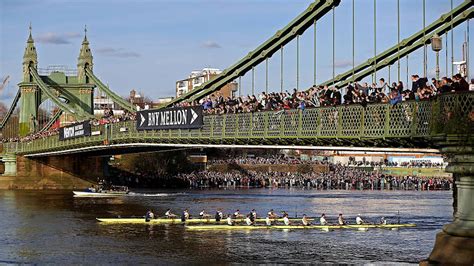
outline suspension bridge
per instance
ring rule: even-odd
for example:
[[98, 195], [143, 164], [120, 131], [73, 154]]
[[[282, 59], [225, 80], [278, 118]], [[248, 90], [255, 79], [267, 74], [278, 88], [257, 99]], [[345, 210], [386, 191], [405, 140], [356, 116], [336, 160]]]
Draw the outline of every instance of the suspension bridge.
[[[363, 105], [344, 105], [278, 112], [273, 111], [216, 115], [204, 115], [202, 127], [193, 129], [138, 130], [135, 120], [102, 125], [91, 125], [91, 135], [64, 140], [49, 132], [63, 126], [94, 119], [94, 94], [105, 95], [129, 114], [133, 114], [136, 110], [132, 104], [118, 95], [94, 74], [92, 50], [85, 34], [77, 62], [77, 69], [70, 70], [63, 68], [40, 69], [35, 45], [30, 26], [30, 31], [23, 58], [23, 75], [12, 104], [0, 123], [0, 128], [4, 142], [2, 155], [5, 166], [5, 175], [16, 176], [32, 160], [40, 164], [56, 160], [60, 164], [78, 154], [85, 157], [163, 149], [169, 147], [286, 147], [309, 148], [321, 147], [402, 148], [436, 148], [449, 157], [448, 171], [453, 173], [457, 187], [454, 196], [454, 221], [445, 227], [438, 236], [436, 245], [430, 257], [431, 261], [449, 261], [449, 256], [441, 251], [447, 247], [453, 248], [452, 253], [464, 255], [458, 262], [474, 262], [474, 257], [466, 255], [474, 248], [474, 140], [472, 134], [474, 127], [474, 92], [445, 93], [427, 101], [408, 101], [393, 105], [385, 103]], [[251, 76], [251, 94], [255, 95], [255, 76], [257, 66], [264, 69], [265, 91], [269, 92], [269, 59], [280, 56], [280, 92], [285, 89], [284, 72], [289, 60], [284, 60], [284, 48], [292, 42], [296, 47], [294, 61], [296, 65], [296, 89], [301, 90], [300, 38], [304, 33], [312, 36], [313, 84], [304, 84], [305, 88], [315, 85], [330, 86], [343, 89], [348, 85], [369, 78], [375, 81], [379, 72], [394, 67], [397, 71], [397, 80], [401, 80], [401, 61], [416, 51], [423, 50], [423, 76], [427, 76], [427, 51], [434, 38], [444, 35], [447, 47], [449, 34], [451, 38], [451, 75], [455, 74], [453, 63], [453, 29], [466, 24], [469, 32], [469, 21], [474, 15], [473, 2], [468, 0], [452, 7], [449, 11], [430, 23], [425, 22], [425, 0], [422, 8], [423, 28], [404, 39], [400, 39], [400, 1], [397, 1], [397, 43], [381, 52], [377, 51], [377, 8], [374, 0], [374, 56], [356, 65], [355, 60], [355, 1], [343, 1], [352, 5], [352, 68], [342, 73], [336, 73], [335, 62], [335, 12], [342, 3], [338, 0], [317, 0], [287, 25], [215, 78], [162, 106], [164, 108], [194, 103], [213, 94], [231, 82], [237, 82], [241, 93], [242, 79], [248, 72]], [[332, 78], [322, 82], [317, 82], [317, 47], [319, 20], [331, 16], [332, 48]], [[445, 73], [449, 73], [448, 61], [448, 46], [446, 50], [446, 62]], [[65, 167], [72, 173], [80, 170], [78, 166]], [[464, 73], [469, 78], [469, 63]], [[468, 63], [469, 47], [465, 55]]]

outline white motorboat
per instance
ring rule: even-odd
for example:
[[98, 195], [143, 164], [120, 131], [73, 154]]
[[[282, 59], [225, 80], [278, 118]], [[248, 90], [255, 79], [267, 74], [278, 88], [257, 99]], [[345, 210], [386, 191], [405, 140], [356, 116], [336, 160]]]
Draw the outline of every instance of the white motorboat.
[[111, 197], [124, 196], [128, 194], [130, 192], [126, 191], [103, 191], [99, 192], [83, 191], [73, 191], [74, 197]]
[[124, 196], [128, 194], [129, 194], [129, 192], [128, 187], [122, 186], [112, 186], [112, 188], [110, 189], [100, 189], [96, 190], [95, 188], [90, 188], [84, 191], [73, 191], [74, 197], [113, 197]]

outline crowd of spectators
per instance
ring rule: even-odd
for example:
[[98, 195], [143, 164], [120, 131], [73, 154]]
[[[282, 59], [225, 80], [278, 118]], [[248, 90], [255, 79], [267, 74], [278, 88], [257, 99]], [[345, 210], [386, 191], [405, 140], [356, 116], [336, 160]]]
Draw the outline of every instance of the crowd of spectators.
[[354, 157], [350, 157], [347, 164], [348, 166], [369, 167], [396, 167], [419, 168], [444, 168], [446, 164], [444, 163], [433, 162], [429, 160], [412, 160], [408, 162], [402, 162], [390, 161], [386, 159], [382, 161], [373, 161], [361, 160], [357, 161]]
[[308, 160], [304, 160], [304, 161], [299, 158], [289, 157], [282, 155], [271, 155], [273, 156], [261, 157], [246, 157], [240, 156], [230, 158], [218, 159], [212, 159], [207, 162], [210, 164], [254, 164], [252, 165], [259, 164], [263, 164], [267, 165], [269, 164], [273, 165], [280, 164], [325, 164], [328, 162], [326, 161]]
[[[273, 156], [261, 157], [258, 156], [254, 157], [248, 157], [240, 156], [229, 158], [209, 159], [208, 164], [244, 164], [259, 165], [257, 164], [271, 165], [284, 164], [288, 165], [301, 164], [313, 164], [329, 165], [328, 157], [323, 160], [302, 160], [298, 158], [281, 155], [271, 155]], [[382, 161], [355, 160], [355, 157], [351, 156], [345, 165], [357, 167], [389, 167], [434, 168], [443, 168], [446, 164], [433, 162], [429, 160], [422, 160], [406, 162], [400, 162], [390, 161], [386, 159]]]
[[447, 178], [433, 177], [409, 176], [396, 176], [383, 174], [375, 171], [367, 171], [361, 168], [338, 165], [331, 165], [329, 171], [317, 173], [316, 172], [306, 173], [266, 172], [247, 171], [244, 173], [237, 171], [232, 171], [224, 173], [213, 171], [201, 171], [184, 174], [179, 174], [177, 178], [187, 183], [189, 187], [195, 188], [214, 187], [224, 188], [243, 187], [298, 188], [317, 189], [324, 190], [328, 189], [347, 190], [359, 189], [376, 190], [386, 189], [389, 190], [448, 190], [452, 188], [452, 180]]
[[[94, 126], [116, 123], [124, 121], [135, 120], [136, 114], [125, 111], [120, 115], [115, 115], [111, 109], [104, 109], [104, 116], [100, 118], [97, 118], [89, 120], [89, 123]], [[52, 127], [51, 129], [44, 131], [33, 133], [23, 137], [6, 138], [2, 138], [2, 143], [11, 142], [27, 142], [56, 135], [59, 135], [59, 127]]]
[[355, 82], [344, 88], [331, 87], [327, 86], [313, 86], [305, 91], [299, 91], [295, 89], [291, 92], [279, 92], [267, 93], [263, 92], [257, 95], [248, 95], [245, 97], [225, 98], [218, 93], [206, 97], [197, 102], [190, 103], [184, 102], [178, 104], [175, 106], [202, 106], [205, 113], [210, 114], [243, 113], [247, 112], [270, 111], [282, 111], [292, 109], [303, 109], [324, 106], [331, 106], [357, 104], [364, 106], [371, 103], [389, 103], [393, 105], [408, 100], [427, 100], [441, 94], [452, 92], [457, 92], [474, 90], [474, 80], [471, 80], [471, 85], [459, 74], [455, 74], [452, 79], [444, 76], [441, 80], [432, 79], [430, 84], [427, 78], [421, 78], [417, 75], [411, 75], [412, 83], [411, 89], [406, 88], [402, 81], [396, 82], [389, 84], [381, 77], [378, 84], [374, 83], [372, 84]]
[[91, 124], [95, 126], [109, 124], [125, 121], [135, 120], [136, 118], [136, 113], [131, 113], [125, 110], [122, 115], [114, 115], [114, 113], [112, 109], [108, 108], [104, 110], [104, 114], [102, 118], [98, 118], [96, 119], [90, 120]]

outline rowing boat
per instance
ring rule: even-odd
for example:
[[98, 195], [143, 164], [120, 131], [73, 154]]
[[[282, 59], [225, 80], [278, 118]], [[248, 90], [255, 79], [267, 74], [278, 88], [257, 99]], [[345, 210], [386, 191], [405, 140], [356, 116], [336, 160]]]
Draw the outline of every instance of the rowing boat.
[[[181, 219], [177, 218], [162, 218], [152, 219], [147, 222], [144, 218], [95, 218], [100, 222], [106, 224], [167, 224], [182, 223]], [[214, 219], [193, 218], [186, 220], [186, 224], [214, 223], [214, 224], [218, 222]], [[259, 222], [265, 222], [265, 218], [258, 218], [254, 221]], [[300, 221], [302, 218], [290, 218], [289, 221]], [[284, 220], [281, 218], [277, 219], [270, 220], [273, 222], [277, 221], [281, 222]], [[239, 222], [244, 222], [243, 218], [241, 219], [234, 219], [234, 221]], [[217, 223], [223, 224], [227, 223], [225, 219], [222, 220]]]
[[258, 225], [253, 226], [241, 225], [236, 225], [232, 226], [226, 225], [190, 225], [186, 226], [187, 229], [192, 230], [244, 230], [279, 229], [316, 229], [323, 230], [346, 229], [357, 229], [355, 230], [373, 228], [394, 229], [411, 227], [415, 227], [417, 224], [364, 224], [362, 225], [330, 225], [326, 226], [320, 225], [310, 225], [306, 226], [300, 225], [274, 225], [270, 226]]

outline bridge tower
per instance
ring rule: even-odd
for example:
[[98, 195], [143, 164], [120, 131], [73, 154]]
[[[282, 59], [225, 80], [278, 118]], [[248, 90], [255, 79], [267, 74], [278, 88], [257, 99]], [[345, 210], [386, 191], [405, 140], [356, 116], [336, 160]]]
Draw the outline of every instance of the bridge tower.
[[[84, 37], [78, 58], [77, 69], [77, 78], [78, 84], [82, 84], [86, 85], [81, 87], [78, 92], [77, 97], [78, 95], [79, 104], [83, 110], [93, 115], [93, 98], [94, 86], [90, 86], [90, 82], [89, 78], [86, 74], [86, 69], [92, 71], [93, 69], [93, 58], [92, 54], [87, 37], [87, 28], [84, 28]], [[89, 84], [88, 87], [86, 84]]]
[[21, 92], [21, 107], [19, 121], [19, 135], [23, 136], [35, 131], [38, 108], [41, 98], [40, 92], [37, 87], [30, 72], [30, 67], [38, 68], [38, 61], [37, 54], [32, 35], [32, 29], [30, 24], [29, 31], [29, 35], [23, 58], [23, 79], [18, 85]]

